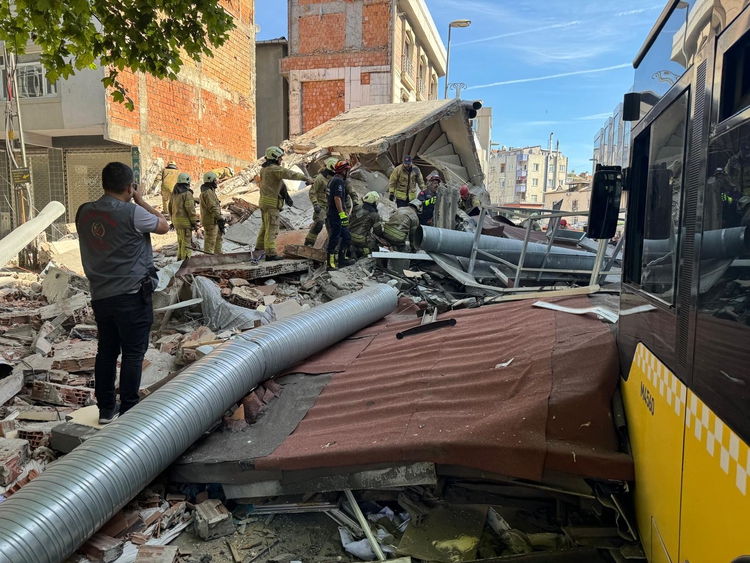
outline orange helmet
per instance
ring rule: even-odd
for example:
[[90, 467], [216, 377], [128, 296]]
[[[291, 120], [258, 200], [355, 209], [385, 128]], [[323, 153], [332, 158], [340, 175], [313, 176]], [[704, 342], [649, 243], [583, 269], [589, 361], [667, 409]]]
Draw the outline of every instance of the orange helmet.
[[342, 160], [337, 162], [334, 168], [334, 173], [339, 174], [341, 174], [351, 169], [351, 165], [346, 161]]

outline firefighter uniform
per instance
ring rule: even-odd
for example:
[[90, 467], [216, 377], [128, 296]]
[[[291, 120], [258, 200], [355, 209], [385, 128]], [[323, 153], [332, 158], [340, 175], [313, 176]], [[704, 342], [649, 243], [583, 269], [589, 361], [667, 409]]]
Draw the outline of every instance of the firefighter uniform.
[[[314, 208], [317, 206], [320, 210], [313, 215], [313, 224], [305, 239], [305, 245], [310, 246], [314, 246], [318, 236], [322, 230], [326, 220], [327, 216], [329, 194], [328, 191], [328, 184], [333, 176], [333, 172], [325, 168], [315, 177], [315, 181], [309, 191], [309, 198]], [[345, 183], [346, 202], [345, 207], [349, 213], [359, 205], [359, 198], [348, 180]]]
[[408, 206], [397, 209], [395, 213], [391, 216], [382, 228], [382, 236], [393, 245], [396, 251], [405, 251], [407, 239], [411, 244], [414, 251], [414, 237], [420, 225], [417, 211], [410, 203]]
[[329, 193], [327, 217], [329, 231], [329, 239], [327, 251], [328, 257], [328, 265], [329, 269], [336, 269], [339, 265], [344, 266], [348, 264], [348, 258], [349, 248], [351, 244], [351, 235], [349, 229], [349, 219], [346, 215], [346, 211], [339, 212], [334, 201], [338, 197], [345, 203], [346, 194], [345, 187], [345, 181], [343, 177], [339, 175], [336, 175], [330, 180], [328, 189]]
[[178, 249], [177, 256], [178, 260], [182, 260], [191, 256], [192, 230], [197, 227], [198, 221], [195, 210], [195, 203], [192, 191], [189, 187], [189, 184], [179, 183], [174, 188], [170, 200], [169, 206], [172, 224], [176, 228]]
[[396, 203], [399, 208], [408, 206], [409, 202], [415, 198], [419, 192], [425, 190], [426, 188], [422, 174], [418, 167], [414, 166], [409, 170], [402, 164], [395, 168], [390, 177], [389, 186], [389, 197], [394, 198]]
[[741, 147], [740, 152], [732, 156], [727, 163], [725, 170], [733, 186], [740, 190], [744, 196], [750, 196], [750, 141], [748, 144]]
[[284, 197], [282, 193], [283, 180], [304, 181], [308, 178], [304, 175], [283, 167], [272, 160], [267, 160], [263, 165], [260, 174], [260, 182], [259, 189], [260, 193], [259, 204], [262, 216], [262, 226], [256, 242], [256, 250], [264, 250], [267, 258], [276, 256], [276, 239], [278, 234], [280, 221], [280, 212], [283, 208], [284, 202]]
[[234, 176], [234, 170], [230, 167], [223, 167], [212, 170], [213, 173], [216, 174], [218, 180], [223, 180]]
[[179, 171], [175, 164], [171, 163], [162, 171], [161, 184], [161, 192], [163, 204], [162, 209], [164, 213], [169, 214], [169, 203], [171, 195], [177, 181], [179, 175]]
[[376, 205], [366, 202], [363, 205], [356, 208], [351, 215], [349, 229], [351, 237], [351, 243], [357, 253], [358, 256], [368, 256], [371, 250], [377, 249], [371, 234], [374, 227], [380, 223], [380, 217]]
[[419, 216], [421, 226], [422, 225], [432, 225], [437, 199], [437, 195], [429, 190], [424, 190], [419, 193], [418, 198], [423, 204], [422, 212]]
[[479, 210], [481, 203], [478, 197], [473, 194], [469, 194], [466, 199], [459, 197], [458, 204], [458, 209], [465, 212], [466, 214], [471, 216], [473, 211], [475, 215], [476, 214], [475, 210]]
[[201, 222], [204, 228], [204, 250], [206, 253], [221, 254], [223, 240], [221, 226], [224, 222], [222, 216], [220, 203], [215, 191], [216, 184], [213, 182], [209, 183], [205, 183], [201, 186], [200, 203]]

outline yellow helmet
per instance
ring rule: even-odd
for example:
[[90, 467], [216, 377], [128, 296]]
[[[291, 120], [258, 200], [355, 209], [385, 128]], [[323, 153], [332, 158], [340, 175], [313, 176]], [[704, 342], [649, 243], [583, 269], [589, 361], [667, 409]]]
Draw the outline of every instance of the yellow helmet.
[[265, 153], [266, 159], [271, 160], [278, 160], [279, 158], [284, 156], [284, 151], [280, 147], [276, 146], [272, 146], [267, 148]]
[[336, 164], [340, 161], [336, 158], [328, 158], [325, 162], [325, 167], [328, 171], [333, 172], [335, 171]]
[[380, 196], [378, 192], [374, 191], [369, 191], [363, 198], [364, 203], [376, 204], [380, 201]]

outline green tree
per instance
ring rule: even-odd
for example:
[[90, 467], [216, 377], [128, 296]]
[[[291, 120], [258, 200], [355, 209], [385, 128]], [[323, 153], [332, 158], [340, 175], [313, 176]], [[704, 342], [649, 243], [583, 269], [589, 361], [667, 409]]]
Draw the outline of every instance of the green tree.
[[41, 60], [50, 81], [67, 78], [83, 68], [96, 68], [97, 63], [108, 69], [102, 83], [112, 90], [112, 98], [133, 110], [133, 103], [126, 90], [118, 80], [119, 73], [126, 69], [148, 73], [156, 77], [174, 79], [187, 58], [197, 61], [212, 54], [211, 48], [223, 45], [234, 27], [233, 18], [219, 5], [218, 0], [12, 0], [0, 0], [0, 39], [5, 41], [9, 51], [22, 55], [29, 40], [42, 48]]

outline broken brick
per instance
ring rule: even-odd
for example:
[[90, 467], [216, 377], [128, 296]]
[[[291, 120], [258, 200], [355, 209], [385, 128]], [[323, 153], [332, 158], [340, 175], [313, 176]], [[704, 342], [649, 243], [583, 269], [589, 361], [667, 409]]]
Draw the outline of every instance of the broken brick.
[[80, 551], [95, 561], [105, 563], [111, 563], [120, 557], [123, 551], [123, 542], [103, 534], [97, 533], [88, 540], [80, 549]]
[[264, 387], [269, 390], [277, 397], [280, 395], [281, 390], [281, 386], [274, 380], [270, 379], [263, 384]]
[[244, 408], [245, 419], [249, 425], [256, 422], [259, 415], [264, 405], [256, 392], [252, 392], [241, 401]]

